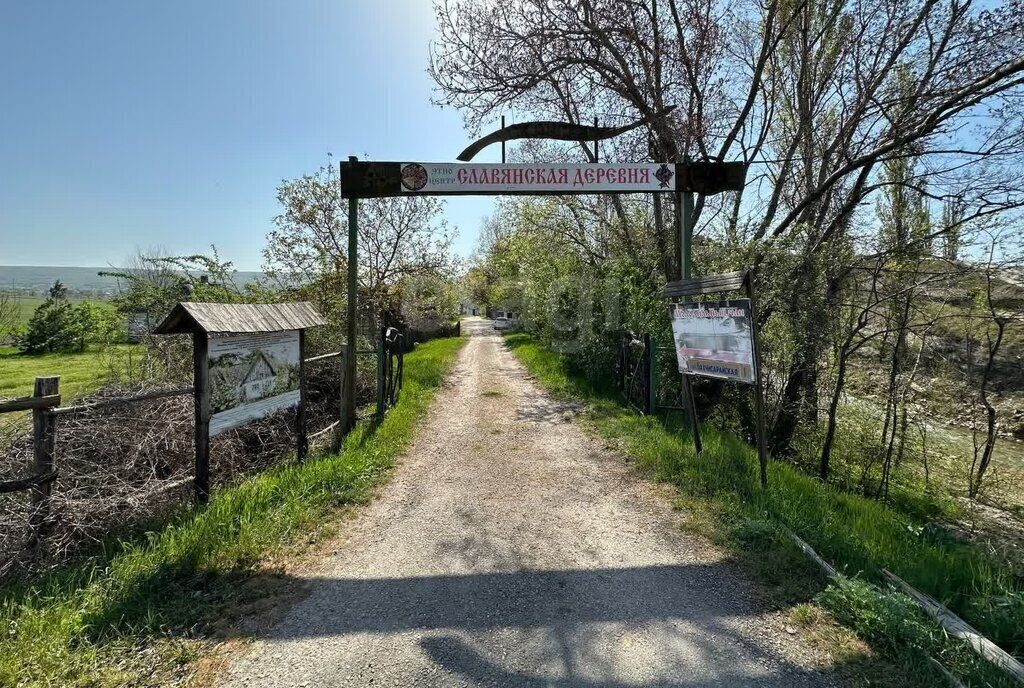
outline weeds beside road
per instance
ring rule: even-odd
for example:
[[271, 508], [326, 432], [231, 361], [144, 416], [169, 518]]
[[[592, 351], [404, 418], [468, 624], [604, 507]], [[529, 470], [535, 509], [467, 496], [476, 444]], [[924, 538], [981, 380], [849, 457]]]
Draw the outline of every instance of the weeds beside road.
[[850, 585], [832, 585], [820, 598], [820, 602], [925, 686], [941, 685], [945, 680], [923, 655], [929, 654], [974, 684], [1015, 685], [1006, 676], [975, 657], [962, 643], [953, 642], [900, 597], [867, 585], [883, 566], [943, 602], [997, 643], [1019, 656], [1024, 652], [1024, 588], [1019, 573], [1006, 568], [975, 547], [874, 500], [843, 493], [781, 463], [771, 462], [767, 495], [759, 489], [755, 451], [734, 436], [704, 429], [704, 451], [698, 458], [686, 433], [653, 417], [643, 417], [622, 406], [615, 395], [599, 389], [565, 368], [563, 357], [524, 334], [507, 335], [506, 342], [540, 382], [557, 395], [588, 401], [587, 420], [600, 435], [615, 442], [653, 477], [678, 486], [680, 507], [688, 513], [689, 526], [727, 546], [757, 572], [783, 602], [806, 600], [823, 587], [824, 580], [778, 526], [783, 523], [809, 542], [824, 558], [856, 578]]
[[142, 540], [108, 547], [108, 553], [85, 565], [74, 566], [33, 583], [0, 591], [0, 686], [104, 686], [149, 685], [187, 675], [189, 664], [200, 655], [210, 625], [219, 610], [241, 598], [247, 576], [271, 555], [322, 530], [327, 515], [338, 508], [367, 501], [405, 447], [464, 341], [455, 338], [436, 340], [419, 346], [405, 359], [405, 383], [399, 403], [380, 423], [364, 421], [349, 435], [340, 454], [282, 466], [215, 494], [206, 508], [186, 508]]

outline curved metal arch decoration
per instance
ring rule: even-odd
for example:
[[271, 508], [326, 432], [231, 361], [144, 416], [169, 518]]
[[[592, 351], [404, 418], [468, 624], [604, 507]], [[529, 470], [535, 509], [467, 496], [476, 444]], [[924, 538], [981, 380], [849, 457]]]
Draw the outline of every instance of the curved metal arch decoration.
[[456, 158], [462, 162], [469, 162], [482, 150], [491, 144], [521, 139], [549, 139], [571, 141], [597, 141], [612, 138], [640, 127], [654, 120], [665, 116], [677, 107], [673, 104], [649, 116], [620, 127], [604, 127], [554, 121], [538, 121], [515, 124], [499, 129], [482, 137], [465, 148]]

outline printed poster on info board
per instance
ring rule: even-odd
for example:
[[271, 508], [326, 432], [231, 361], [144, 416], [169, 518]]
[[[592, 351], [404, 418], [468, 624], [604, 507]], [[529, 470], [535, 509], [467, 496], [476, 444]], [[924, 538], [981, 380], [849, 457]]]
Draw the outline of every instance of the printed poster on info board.
[[210, 426], [210, 437], [277, 411], [298, 405], [300, 400], [299, 377], [300, 363], [299, 331], [259, 333], [210, 337], [208, 353], [211, 415]]
[[750, 384], [754, 384], [756, 371], [753, 353], [753, 332], [749, 299], [727, 301], [692, 303], [675, 303], [670, 305], [670, 314], [679, 370], [683, 374], [697, 375]]

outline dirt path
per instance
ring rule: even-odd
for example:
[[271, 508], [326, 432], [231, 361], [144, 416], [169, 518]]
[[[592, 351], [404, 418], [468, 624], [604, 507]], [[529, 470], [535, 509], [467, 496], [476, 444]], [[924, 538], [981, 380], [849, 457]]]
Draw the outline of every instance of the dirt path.
[[719, 554], [679, 531], [665, 495], [570, 422], [575, 410], [545, 395], [484, 321], [463, 323], [472, 335], [411, 450], [382, 495], [348, 526], [335, 555], [308, 580], [312, 592], [223, 676], [229, 686], [521, 686], [525, 687], [726, 686], [833, 686], [830, 677], [801, 667], [790, 658], [802, 654], [773, 617], [758, 611], [748, 585]]

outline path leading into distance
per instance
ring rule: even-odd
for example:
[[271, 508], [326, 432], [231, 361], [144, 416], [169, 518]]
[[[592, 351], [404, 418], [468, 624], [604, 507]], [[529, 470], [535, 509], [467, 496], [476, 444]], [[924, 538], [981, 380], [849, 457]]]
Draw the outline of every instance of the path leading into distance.
[[309, 593], [222, 675], [228, 686], [511, 686], [532, 688], [658, 686], [828, 686], [839, 682], [828, 670], [807, 668], [814, 655], [787, 633], [778, 617], [759, 608], [749, 582], [714, 548], [680, 531], [666, 492], [640, 477], [627, 461], [584, 433], [571, 420], [577, 410], [546, 395], [493, 332], [488, 321], [463, 321], [470, 338], [409, 452], [377, 499], [344, 525], [333, 555], [308, 576]]

